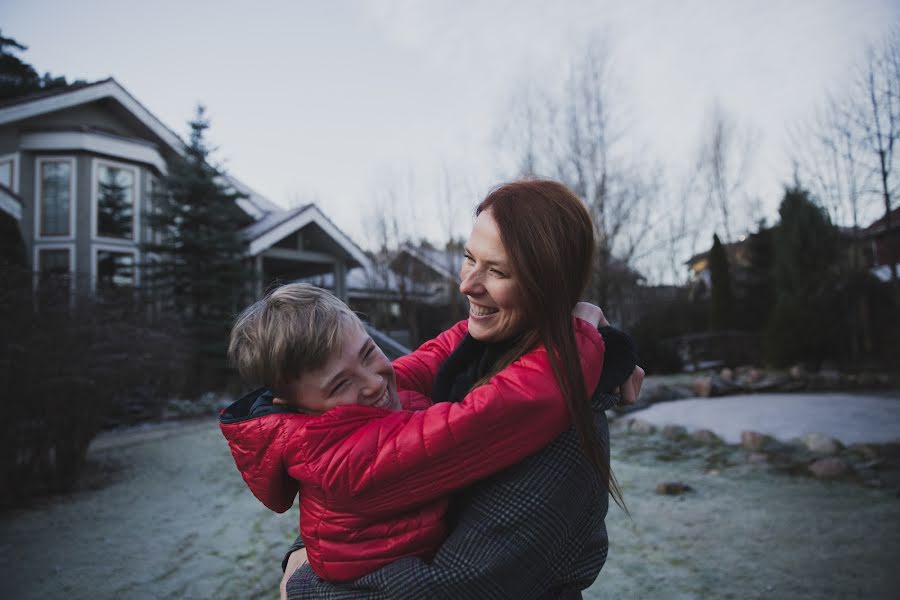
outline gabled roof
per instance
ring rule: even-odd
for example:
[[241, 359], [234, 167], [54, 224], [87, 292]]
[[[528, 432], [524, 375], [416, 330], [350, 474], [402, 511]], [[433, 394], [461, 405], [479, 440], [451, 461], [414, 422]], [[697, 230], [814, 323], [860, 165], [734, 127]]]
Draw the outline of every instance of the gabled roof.
[[225, 183], [246, 196], [236, 201], [240, 208], [250, 216], [257, 220], [261, 219], [270, 213], [281, 213], [285, 212], [283, 208], [275, 204], [233, 176], [225, 174], [224, 177]]
[[322, 212], [315, 204], [310, 203], [291, 210], [267, 213], [259, 220], [243, 229], [241, 233], [248, 245], [249, 254], [254, 257], [308, 224], [314, 223], [326, 233], [331, 239], [335, 241], [353, 262], [366, 268], [370, 267], [370, 261], [363, 251], [330, 220]]
[[6, 124], [108, 98], [114, 100], [123, 107], [172, 150], [178, 153], [184, 153], [184, 143], [174, 131], [169, 128], [120, 85], [115, 79], [109, 78], [94, 83], [73, 85], [65, 88], [49, 90], [12, 99], [0, 105], [0, 125]]
[[462, 249], [456, 250], [445, 250], [420, 246], [415, 246], [406, 242], [400, 247], [399, 252], [408, 254], [442, 278], [452, 281], [458, 281], [458, 271], [463, 259], [463, 253]]

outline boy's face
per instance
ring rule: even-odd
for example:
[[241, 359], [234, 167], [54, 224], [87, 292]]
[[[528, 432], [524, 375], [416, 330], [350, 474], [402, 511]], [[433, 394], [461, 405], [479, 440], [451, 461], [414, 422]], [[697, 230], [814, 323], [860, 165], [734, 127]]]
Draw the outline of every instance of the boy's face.
[[304, 373], [299, 380], [290, 385], [287, 398], [276, 398], [275, 403], [293, 406], [306, 412], [323, 413], [338, 406], [351, 405], [378, 406], [393, 411], [401, 408], [398, 396], [394, 371], [390, 362], [362, 327], [357, 322], [347, 326], [343, 341], [322, 368]]

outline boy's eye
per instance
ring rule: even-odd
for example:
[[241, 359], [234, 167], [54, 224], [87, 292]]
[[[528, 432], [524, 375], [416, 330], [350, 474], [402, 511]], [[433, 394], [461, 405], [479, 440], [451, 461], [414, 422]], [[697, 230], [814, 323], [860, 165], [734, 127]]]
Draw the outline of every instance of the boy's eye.
[[363, 361], [367, 361], [370, 359], [374, 352], [374, 344], [370, 345], [368, 349], [365, 353], [363, 357]]
[[340, 391], [347, 384], [347, 380], [341, 380], [331, 391], [331, 395], [334, 395]]

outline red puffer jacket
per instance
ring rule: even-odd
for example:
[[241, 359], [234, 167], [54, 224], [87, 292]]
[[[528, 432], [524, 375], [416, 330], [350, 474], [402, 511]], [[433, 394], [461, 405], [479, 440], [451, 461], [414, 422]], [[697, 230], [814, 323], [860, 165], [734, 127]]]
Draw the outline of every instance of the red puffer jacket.
[[[350, 581], [404, 556], [430, 557], [445, 537], [442, 519], [447, 505], [446, 495], [516, 463], [544, 447], [570, 425], [570, 418], [544, 347], [529, 352], [457, 403], [438, 403], [424, 410], [395, 412], [367, 406], [341, 406], [318, 416], [279, 411], [261, 416], [250, 408], [264, 391], [253, 392], [223, 411], [219, 422], [241, 474], [257, 498], [273, 511], [284, 512], [292, 506], [294, 496], [300, 491], [300, 529], [307, 548], [309, 562], [318, 576], [329, 581]], [[412, 353], [393, 362], [404, 408], [416, 408], [429, 393], [438, 368], [466, 335], [468, 321], [463, 321]], [[599, 381], [605, 345], [596, 328], [575, 318], [575, 329], [586, 390], [590, 395]]]

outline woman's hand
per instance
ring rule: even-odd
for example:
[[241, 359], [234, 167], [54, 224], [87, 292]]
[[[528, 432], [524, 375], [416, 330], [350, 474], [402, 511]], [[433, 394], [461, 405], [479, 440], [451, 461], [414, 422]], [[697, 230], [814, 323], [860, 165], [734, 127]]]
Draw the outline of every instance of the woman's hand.
[[279, 587], [281, 600], [287, 600], [286, 585], [291, 577], [301, 566], [307, 562], [307, 551], [304, 547], [293, 552], [288, 559], [284, 574]]
[[608, 326], [609, 324], [604, 315], [602, 309], [595, 305], [585, 302], [578, 302], [572, 312], [572, 315], [594, 325], [593, 327]]

